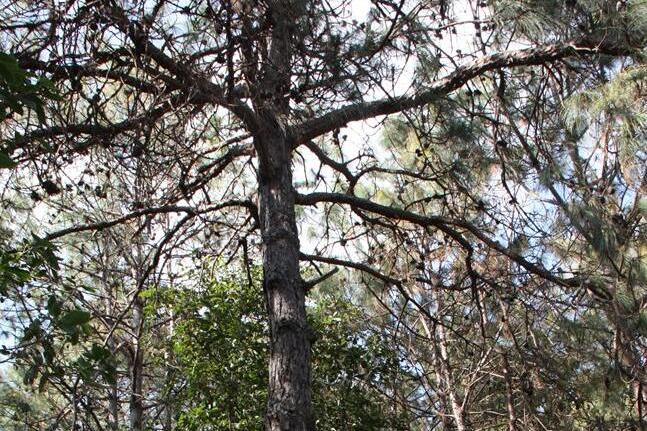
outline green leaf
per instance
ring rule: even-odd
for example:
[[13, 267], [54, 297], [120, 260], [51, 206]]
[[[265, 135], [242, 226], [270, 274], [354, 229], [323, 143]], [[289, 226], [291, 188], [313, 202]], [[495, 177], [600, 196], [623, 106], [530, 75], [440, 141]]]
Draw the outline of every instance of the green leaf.
[[90, 382], [93, 370], [92, 364], [85, 358], [81, 357], [76, 362], [78, 372], [84, 380]]
[[85, 324], [90, 321], [91, 317], [89, 312], [78, 309], [68, 312], [59, 319], [58, 322], [61, 327], [66, 330], [74, 329], [74, 327]]
[[106, 364], [105, 364], [103, 369], [100, 370], [101, 375], [104, 377], [105, 381], [109, 384], [116, 384], [116, 368], [113, 366]]
[[55, 353], [54, 348], [51, 343], [47, 340], [43, 340], [45, 341], [42, 343], [43, 351], [43, 355], [46, 364], [52, 364], [53, 361], [55, 357]]
[[91, 348], [87, 355], [89, 359], [97, 361], [103, 361], [110, 357], [110, 351], [104, 347], [95, 343]]
[[43, 393], [45, 389], [48, 382], [48, 375], [44, 373], [45, 374], [42, 374], [39, 380], [38, 391], [39, 393]]
[[20, 67], [16, 59], [8, 54], [0, 53], [0, 77], [10, 88], [14, 88], [22, 86], [27, 76], [25, 72]]
[[5, 169], [9, 169], [13, 168], [17, 166], [17, 163], [12, 160], [9, 156], [9, 155], [3, 152], [0, 152], [0, 168]]
[[36, 319], [25, 329], [21, 342], [21, 343], [25, 343], [29, 341], [33, 338], [37, 338], [41, 333], [41, 325], [40, 320]]
[[59, 260], [55, 253], [56, 248], [55, 248], [54, 244], [49, 241], [34, 235], [34, 242], [33, 242], [35, 250], [37, 253], [49, 267], [55, 271], [59, 269]]
[[60, 314], [61, 310], [61, 304], [58, 300], [54, 295], [53, 295], [49, 297], [46, 308], [47, 308], [48, 312], [53, 318], [57, 318]]

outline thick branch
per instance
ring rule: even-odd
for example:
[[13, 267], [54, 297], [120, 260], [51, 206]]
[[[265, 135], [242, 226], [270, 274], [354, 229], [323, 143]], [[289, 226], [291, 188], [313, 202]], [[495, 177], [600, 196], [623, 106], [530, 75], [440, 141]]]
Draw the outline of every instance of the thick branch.
[[158, 94], [162, 89], [154, 83], [143, 81], [127, 73], [109, 69], [104, 69], [91, 66], [59, 64], [51, 62], [46, 62], [36, 59], [23, 57], [19, 57], [19, 63], [22, 68], [33, 71], [38, 71], [50, 73], [53, 80], [72, 77], [90, 77], [120, 82], [145, 93]]
[[316, 255], [313, 255], [301, 253], [299, 258], [303, 261], [319, 262], [334, 265], [341, 266], [361, 271], [370, 275], [388, 284], [394, 285], [398, 287], [402, 285], [402, 281], [384, 274], [365, 264], [336, 258]]
[[229, 110], [241, 119], [252, 133], [256, 132], [258, 128], [256, 115], [248, 106], [239, 99], [226, 92], [223, 88], [196, 72], [189, 66], [177, 61], [166, 54], [149, 40], [140, 22], [130, 20], [126, 12], [114, 4], [106, 7], [118, 27], [131, 39], [137, 50], [174, 75], [179, 80], [184, 91], [193, 98], [197, 95], [201, 99], [207, 99], [211, 102]]
[[375, 101], [350, 104], [295, 126], [296, 145], [302, 144], [310, 140], [355, 121], [364, 120], [378, 116], [391, 114], [418, 107], [431, 103], [440, 98], [461, 87], [467, 82], [489, 71], [505, 68], [543, 64], [564, 58], [583, 55], [628, 55], [632, 51], [627, 47], [621, 47], [598, 41], [580, 40], [573, 42], [499, 53], [487, 56], [459, 68], [448, 76], [433, 83], [423, 92], [413, 95], [392, 97]]
[[304, 288], [308, 291], [314, 287], [318, 284], [321, 283], [329, 278], [338, 272], [338, 268], [334, 268], [334, 269], [320, 276], [310, 280], [304, 281]]

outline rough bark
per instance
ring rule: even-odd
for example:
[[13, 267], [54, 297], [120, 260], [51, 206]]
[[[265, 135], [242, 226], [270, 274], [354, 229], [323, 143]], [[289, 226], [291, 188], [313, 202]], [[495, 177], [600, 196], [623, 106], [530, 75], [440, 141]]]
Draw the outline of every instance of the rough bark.
[[254, 135], [254, 144], [259, 158], [259, 221], [263, 244], [264, 289], [270, 326], [269, 388], [265, 427], [269, 431], [287, 430], [296, 431], [315, 430], [312, 408], [310, 382], [310, 351], [311, 343], [305, 308], [305, 285], [299, 273], [299, 244], [295, 213], [295, 193], [292, 182], [291, 155], [294, 142], [282, 121], [288, 114], [289, 109], [288, 100], [284, 95], [290, 87], [292, 56], [300, 18], [304, 15], [306, 2], [299, 0], [277, 0], [268, 2], [273, 27], [268, 60], [263, 69], [261, 85], [254, 93], [271, 96], [255, 98], [253, 103], [257, 116], [254, 120], [258, 126]]
[[269, 369], [269, 395], [265, 426], [267, 430], [314, 430], [311, 402], [310, 383], [310, 337], [306, 317], [304, 284], [299, 272], [299, 245], [295, 214], [295, 194], [292, 184], [292, 175], [290, 161], [290, 145], [280, 127], [267, 125], [269, 132], [255, 139], [257, 148], [265, 149], [259, 159], [259, 194], [260, 224], [264, 247], [263, 259], [264, 285], [270, 324], [271, 335]]

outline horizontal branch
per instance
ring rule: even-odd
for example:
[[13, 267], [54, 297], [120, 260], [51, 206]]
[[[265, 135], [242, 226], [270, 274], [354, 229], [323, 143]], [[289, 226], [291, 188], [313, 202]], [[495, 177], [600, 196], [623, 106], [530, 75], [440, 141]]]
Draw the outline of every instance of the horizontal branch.
[[304, 281], [304, 286], [306, 291], [308, 291], [314, 287], [318, 284], [323, 282], [338, 272], [339, 268], [334, 268], [334, 269], [320, 276], [310, 280]]
[[386, 275], [365, 264], [336, 258], [300, 253], [300, 260], [314, 262], [319, 262], [358, 270], [366, 273], [388, 284], [398, 286], [402, 286], [402, 281]]
[[584, 286], [594, 294], [598, 299], [607, 300], [611, 298], [610, 293], [603, 288], [578, 277], [566, 279], [557, 276], [540, 264], [533, 263], [529, 261], [519, 253], [491, 238], [478, 227], [465, 221], [447, 219], [436, 216], [425, 216], [409, 211], [383, 205], [351, 195], [334, 193], [313, 193], [306, 195], [297, 195], [296, 203], [300, 205], [315, 205], [319, 203], [331, 203], [347, 205], [356, 210], [361, 210], [371, 212], [393, 220], [405, 221], [423, 227], [435, 227], [456, 239], [470, 253], [472, 249], [471, 245], [465, 244], [466, 240], [455, 228], [465, 229], [489, 248], [507, 257], [531, 273], [541, 277], [546, 280], [561, 286], [571, 288]]
[[299, 145], [324, 134], [345, 126], [350, 122], [364, 120], [383, 115], [392, 114], [429, 104], [461, 87], [467, 82], [489, 71], [505, 68], [543, 64], [569, 57], [585, 55], [627, 55], [631, 53], [630, 48], [611, 45], [601, 41], [579, 40], [573, 42], [505, 52], [489, 55], [462, 66], [446, 77], [436, 81], [423, 91], [414, 95], [404, 95], [368, 102], [353, 103], [306, 121], [293, 127], [293, 132], [296, 138], [295, 144]]
[[106, 229], [146, 215], [173, 213], [186, 213], [192, 215], [199, 215], [231, 207], [243, 207], [247, 208], [255, 219], [257, 219], [257, 207], [253, 202], [245, 200], [231, 200], [216, 205], [212, 205], [202, 209], [198, 209], [187, 206], [169, 205], [165, 206], [142, 209], [111, 220], [75, 226], [57, 231], [47, 235], [44, 239], [49, 241], [57, 239], [69, 234], [87, 231], [94, 231]]
[[[163, 104], [139, 116], [116, 123], [112, 124], [85, 123], [77, 124], [57, 125], [30, 131], [22, 135], [18, 135], [11, 143], [14, 149], [24, 149], [29, 144], [44, 139], [51, 139], [62, 136], [68, 137], [84, 135], [98, 137], [111, 137], [129, 131], [141, 129], [144, 125], [151, 124], [173, 110], [176, 102], [178, 98], [172, 98]], [[74, 152], [80, 152], [89, 148], [93, 143], [82, 143], [74, 146], [71, 150]]]
[[58, 64], [51, 62], [45, 62], [37, 59], [29, 58], [23, 56], [18, 58], [20, 66], [24, 69], [31, 71], [37, 71], [49, 73], [52, 80], [56, 80], [62, 78], [69, 78], [67, 79], [86, 77], [109, 80], [122, 83], [143, 92], [154, 94], [158, 93], [162, 90], [159, 86], [152, 82], [146, 82], [126, 73], [110, 69], [104, 69], [87, 65], [65, 64]]

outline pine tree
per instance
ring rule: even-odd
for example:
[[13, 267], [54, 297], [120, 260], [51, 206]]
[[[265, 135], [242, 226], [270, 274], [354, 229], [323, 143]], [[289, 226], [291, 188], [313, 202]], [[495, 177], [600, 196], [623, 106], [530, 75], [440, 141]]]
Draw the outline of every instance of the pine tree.
[[[610, 171], [608, 159], [596, 181], [586, 174], [585, 140], [606, 135], [565, 127], [560, 120], [561, 103], [597, 88], [641, 62], [645, 39], [644, 2], [508, 2], [400, 2], [372, 1], [366, 18], [352, 18], [355, 2], [324, 3], [296, 0], [216, 2], [197, 0], [185, 3], [100, 1], [92, 4], [11, 3], [4, 7], [1, 48], [15, 55], [21, 68], [50, 78], [61, 98], [48, 104], [43, 125], [35, 122], [33, 112], [3, 122], [4, 153], [31, 182], [26, 189], [46, 195], [46, 205], [64, 203], [67, 195], [57, 182], [69, 171], [106, 153], [117, 162], [134, 166], [141, 157], [153, 157], [165, 181], [152, 185], [154, 201], [117, 195], [120, 210], [92, 223], [71, 212], [72, 223], [47, 237], [52, 240], [75, 234], [106, 229], [134, 220], [150, 223], [161, 214], [179, 214], [161, 240], [156, 240], [152, 272], [164, 251], [170, 260], [182, 247], [175, 234], [204, 230], [198, 253], [243, 254], [246, 262], [250, 248], [262, 257], [264, 297], [270, 330], [268, 402], [263, 425], [269, 430], [314, 430], [311, 386], [312, 334], [306, 315], [306, 298], [322, 277], [304, 281], [300, 265], [338, 265], [362, 271], [399, 294], [394, 304], [414, 305], [425, 317], [413, 269], [401, 259], [419, 237], [443, 247], [433, 267], [439, 289], [470, 289], [485, 327], [490, 309], [503, 313], [521, 287], [539, 286], [569, 295], [584, 289], [614, 327], [619, 365], [637, 387], [637, 415], [642, 415], [643, 376], [638, 351], [641, 341], [626, 318], [639, 316], [644, 309], [641, 257], [618, 251], [621, 241], [639, 237], [640, 186], [623, 187], [639, 199], [627, 214], [621, 201], [610, 223], [633, 226], [609, 233], [603, 211], [619, 172], [631, 178], [645, 177], [629, 160]], [[408, 136], [390, 150], [381, 150], [373, 141], [349, 142], [347, 128], [357, 122], [398, 115], [406, 125], [397, 129]], [[501, 353], [504, 378], [494, 390], [506, 392], [508, 429], [518, 427], [518, 366]], [[448, 335], [430, 335], [437, 343], [439, 362], [456, 362]], [[565, 229], [548, 217], [554, 213], [534, 206], [544, 198], [555, 202]], [[620, 122], [633, 141], [640, 141], [642, 123], [633, 119]], [[298, 226], [311, 226], [322, 241], [302, 242]], [[130, 299], [135, 305], [146, 283], [138, 282]], [[478, 299], [492, 288], [500, 297], [497, 302]], [[582, 196], [571, 201], [564, 200], [565, 185]], [[503, 326], [508, 342], [514, 342], [514, 329]], [[24, 189], [8, 175], [7, 184], [20, 192]], [[602, 115], [592, 95], [591, 115]], [[442, 378], [447, 387], [455, 376], [448, 370]], [[421, 145], [404, 158], [405, 145]], [[539, 194], [532, 207], [523, 195]], [[218, 226], [216, 239], [204, 225]], [[143, 420], [136, 419], [130, 429], [142, 429]], [[559, 271], [560, 253], [569, 267]], [[463, 421], [455, 402], [454, 421]], [[322, 168], [309, 173], [312, 159]], [[494, 170], [501, 180], [493, 187]], [[97, 183], [99, 199], [106, 191]], [[415, 182], [418, 193], [407, 190]]]

